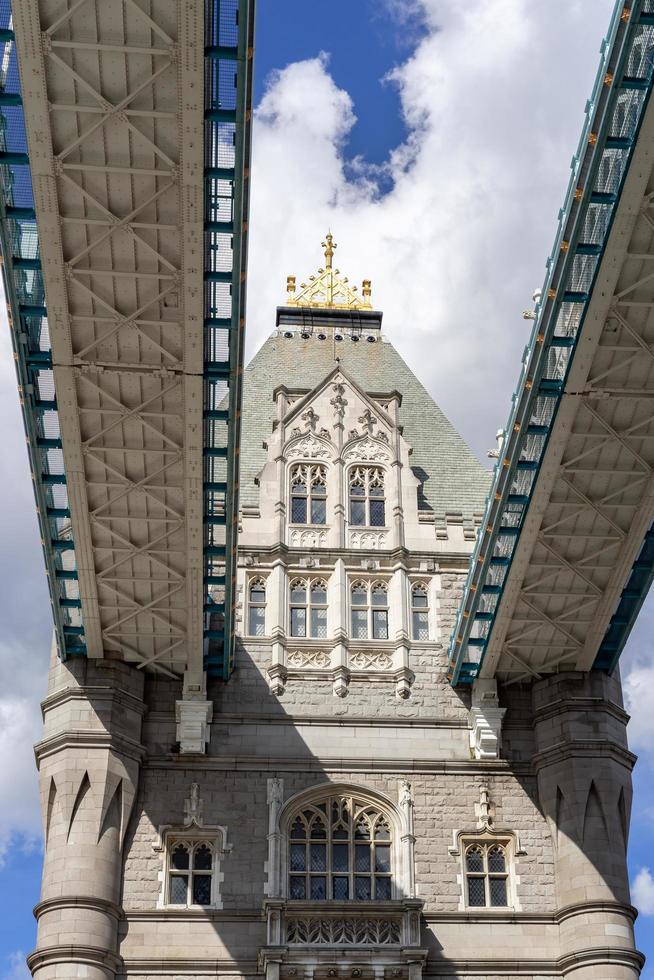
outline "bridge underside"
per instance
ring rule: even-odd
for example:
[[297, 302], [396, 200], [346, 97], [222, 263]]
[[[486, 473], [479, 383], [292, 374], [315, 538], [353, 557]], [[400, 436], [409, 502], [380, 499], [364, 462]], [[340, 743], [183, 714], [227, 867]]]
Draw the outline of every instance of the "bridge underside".
[[[198, 679], [206, 667], [228, 675], [234, 557], [245, 253], [243, 217], [246, 211], [251, 45], [248, 2], [223, 0], [156, 0], [19, 0], [3, 33], [6, 64], [18, 54], [21, 85], [4, 100], [4, 251], [28, 429], [61, 652], [122, 659], [176, 676], [189, 669]], [[33, 208], [16, 208], [17, 175], [22, 163], [33, 188]]]
[[654, 345], [654, 102], [650, 99], [654, 58], [654, 3], [636, 0], [616, 8], [571, 176], [571, 180], [521, 376], [450, 650], [453, 683], [469, 682], [478, 677], [518, 682], [556, 671], [614, 667], [654, 574]]

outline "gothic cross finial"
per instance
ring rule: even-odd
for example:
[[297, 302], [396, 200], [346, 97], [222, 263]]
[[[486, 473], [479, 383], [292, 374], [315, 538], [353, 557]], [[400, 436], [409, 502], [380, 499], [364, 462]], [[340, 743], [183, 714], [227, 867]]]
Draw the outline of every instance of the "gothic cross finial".
[[324, 250], [325, 260], [327, 270], [332, 268], [334, 252], [337, 246], [337, 244], [333, 241], [333, 237], [331, 231], [328, 231], [325, 241], [321, 243]]
[[364, 425], [366, 432], [370, 435], [374, 435], [374, 426], [378, 424], [377, 420], [372, 412], [368, 409], [366, 409], [362, 416], [358, 420], [360, 424]]

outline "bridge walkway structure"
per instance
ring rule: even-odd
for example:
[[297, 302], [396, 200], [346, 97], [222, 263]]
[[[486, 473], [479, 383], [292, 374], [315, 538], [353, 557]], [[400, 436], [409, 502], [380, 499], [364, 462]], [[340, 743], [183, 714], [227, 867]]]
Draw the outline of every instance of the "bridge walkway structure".
[[618, 4], [607, 36], [569, 184], [522, 368], [449, 650], [452, 684], [465, 684], [480, 679], [517, 683], [560, 671], [613, 671], [654, 575], [654, 102], [651, 98], [654, 58], [654, 1], [634, 0]]
[[254, 0], [46, 0], [0, 0], [0, 244], [18, 379], [60, 657], [116, 658], [173, 678], [184, 677], [184, 699], [202, 701], [206, 673], [226, 679], [232, 668], [239, 439], [245, 312]]

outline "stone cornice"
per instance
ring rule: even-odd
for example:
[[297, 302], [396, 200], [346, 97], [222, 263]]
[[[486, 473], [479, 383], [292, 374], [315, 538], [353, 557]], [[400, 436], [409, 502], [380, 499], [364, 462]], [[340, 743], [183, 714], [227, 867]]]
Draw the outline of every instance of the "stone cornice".
[[632, 770], [638, 757], [618, 744], [601, 739], [575, 739], [558, 742], [541, 752], [535, 754], [532, 759], [534, 769], [538, 770], [576, 757], [580, 758], [608, 758]]
[[97, 685], [69, 686], [54, 692], [42, 700], [41, 709], [43, 716], [48, 711], [72, 701], [85, 701], [92, 705], [98, 701], [111, 701], [124, 707], [142, 716], [147, 713], [147, 705], [139, 698], [119, 688], [114, 688], [108, 685]]
[[[404, 773], [478, 776], [499, 775], [535, 778], [535, 774], [531, 763], [510, 763], [505, 760], [472, 760], [468, 759], [444, 760], [417, 760], [413, 758], [380, 758], [373, 761], [369, 758], [354, 759], [341, 757], [335, 758], [320, 758], [313, 755], [302, 758], [234, 755], [212, 756], [192, 759], [170, 755], [150, 757], [142, 764], [149, 769], [171, 769], [171, 761], [175, 767], [187, 770], [222, 771], [253, 771], [321, 773], [341, 773], [346, 772], [400, 774]], [[349, 725], [349, 720], [345, 715], [340, 724]]]
[[558, 699], [548, 702], [541, 707], [534, 709], [533, 718], [533, 725], [568, 712], [575, 712], [590, 711], [594, 713], [601, 712], [611, 715], [621, 722], [626, 725], [631, 717], [619, 704], [602, 698], [588, 697], [580, 698], [572, 697]]
[[73, 908], [100, 912], [111, 916], [118, 920], [124, 917], [123, 909], [115, 903], [94, 896], [72, 895], [68, 896], [64, 895], [42, 901], [34, 905], [33, 914], [37, 919], [41, 916], [50, 912]]
[[81, 944], [61, 944], [41, 948], [36, 950], [27, 957], [27, 964], [33, 974], [38, 969], [59, 964], [86, 964], [92, 966], [106, 967], [114, 973], [123, 973], [123, 961], [118, 955], [105, 949]]
[[34, 748], [37, 767], [43, 759], [67, 749], [107, 750], [140, 762], [145, 758], [147, 751], [142, 744], [125, 736], [104, 731], [95, 732], [91, 731], [64, 731], [49, 737], [37, 743]]
[[264, 565], [271, 564], [275, 561], [281, 559], [288, 565], [295, 565], [303, 556], [318, 556], [327, 563], [334, 563], [339, 559], [343, 559], [347, 562], [358, 562], [360, 558], [370, 558], [388, 563], [397, 562], [412, 567], [421, 561], [434, 561], [438, 566], [435, 570], [435, 574], [450, 573], [454, 574], [467, 573], [470, 560], [470, 552], [433, 550], [420, 551], [399, 547], [382, 550], [334, 548], [326, 547], [317, 550], [313, 548], [291, 547], [283, 543], [276, 543], [270, 546], [247, 544], [239, 545], [239, 566], [243, 565], [245, 556], [257, 556]]

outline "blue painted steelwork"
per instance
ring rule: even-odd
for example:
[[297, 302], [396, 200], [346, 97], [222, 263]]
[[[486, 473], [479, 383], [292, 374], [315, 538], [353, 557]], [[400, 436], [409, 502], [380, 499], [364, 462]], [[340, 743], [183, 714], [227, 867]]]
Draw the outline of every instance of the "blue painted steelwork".
[[4, 0], [0, 4], [0, 250], [4, 285], [33, 483], [59, 654], [64, 659], [70, 655], [86, 655], [73, 538], [68, 503], [58, 416], [41, 265], [13, 30], [11, 5]]
[[208, 674], [227, 680], [232, 668], [238, 498], [238, 471], [242, 385], [249, 178], [254, 0], [206, 0], [205, 49], [205, 202], [204, 439], [203, 463], [204, 471], [204, 659]]
[[533, 331], [523, 358], [523, 366], [491, 488], [449, 650], [452, 683], [471, 683], [479, 673], [514, 553], [521, 532], [578, 341], [582, 333], [584, 319], [647, 102], [651, 94], [654, 53], [654, 0], [632, 0], [616, 4], [609, 31], [602, 47], [601, 60], [578, 149], [572, 163], [572, 173], [544, 283]]

